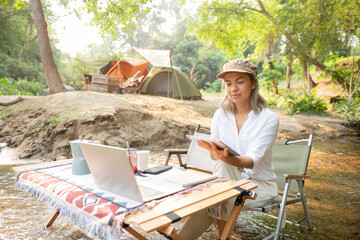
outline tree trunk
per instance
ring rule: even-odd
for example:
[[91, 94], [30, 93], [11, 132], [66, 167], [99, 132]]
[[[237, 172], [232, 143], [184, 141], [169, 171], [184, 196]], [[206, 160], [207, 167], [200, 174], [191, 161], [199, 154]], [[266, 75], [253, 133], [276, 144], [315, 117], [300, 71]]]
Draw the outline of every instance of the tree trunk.
[[308, 88], [310, 91], [310, 89], [315, 87], [318, 85], [312, 80], [309, 70], [309, 63], [305, 63], [301, 64], [303, 65], [303, 72], [304, 88]]
[[47, 25], [40, 0], [30, 0], [30, 5], [34, 20], [35, 25], [37, 32], [38, 40], [40, 49], [40, 53], [44, 71], [47, 83], [50, 90], [50, 94], [66, 91], [66, 90], [60, 78], [60, 76], [54, 60], [47, 29]]
[[292, 67], [292, 65], [293, 59], [288, 59], [286, 66], [287, 66], [286, 77], [287, 89], [290, 89], [291, 88], [290, 84], [291, 80], [291, 76], [293, 72]]

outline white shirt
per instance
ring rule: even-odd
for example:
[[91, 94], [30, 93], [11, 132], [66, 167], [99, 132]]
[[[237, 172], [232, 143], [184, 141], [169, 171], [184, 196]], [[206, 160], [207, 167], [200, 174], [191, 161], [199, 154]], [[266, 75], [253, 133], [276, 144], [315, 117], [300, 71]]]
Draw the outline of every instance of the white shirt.
[[271, 148], [276, 138], [278, 132], [279, 122], [278, 116], [273, 112], [266, 108], [262, 110], [259, 114], [256, 114], [252, 111], [250, 111], [247, 119], [238, 133], [235, 117], [233, 113], [228, 112], [225, 114], [224, 110], [220, 108], [216, 111], [212, 120], [211, 129], [211, 135], [212, 137], [220, 140], [241, 155], [250, 157], [255, 162], [252, 169], [245, 168], [245, 172], [248, 177], [254, 179], [267, 181], [277, 179], [271, 162], [272, 152]]

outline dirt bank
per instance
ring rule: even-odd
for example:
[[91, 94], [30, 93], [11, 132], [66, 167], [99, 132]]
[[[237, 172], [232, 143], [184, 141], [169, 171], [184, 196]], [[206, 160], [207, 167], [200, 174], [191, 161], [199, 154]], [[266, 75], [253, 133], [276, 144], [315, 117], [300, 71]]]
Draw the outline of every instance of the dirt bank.
[[[163, 148], [190, 144], [185, 135], [193, 132], [196, 125], [210, 126], [212, 115], [219, 106], [222, 95], [206, 95], [203, 101], [184, 101], [160, 97], [137, 95], [118, 95], [89, 92], [67, 92], [49, 96], [37, 97], [23, 97], [22, 101], [9, 106], [0, 106], [0, 142], [6, 142], [9, 146], [18, 148], [18, 158], [25, 158], [64, 159], [70, 157], [69, 141], [81, 137], [85, 139], [98, 140], [110, 145], [119, 146], [124, 146], [125, 141], [129, 141], [132, 147], [143, 148]], [[337, 139], [349, 139], [359, 140], [359, 134], [353, 129], [341, 125], [342, 119], [336, 115], [322, 116], [306, 116], [302, 115], [290, 116], [286, 115], [285, 111], [274, 109], [280, 118], [279, 139], [293, 139], [305, 137], [312, 132], [315, 136], [315, 141], [325, 141]], [[5, 101], [5, 97], [0, 95], [0, 100]]]

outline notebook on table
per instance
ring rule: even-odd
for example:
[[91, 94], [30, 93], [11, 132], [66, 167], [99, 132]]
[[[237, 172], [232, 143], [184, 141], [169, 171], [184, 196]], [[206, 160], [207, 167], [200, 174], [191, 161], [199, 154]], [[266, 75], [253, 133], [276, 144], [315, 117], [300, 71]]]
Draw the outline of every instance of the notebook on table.
[[180, 191], [184, 189], [181, 185], [162, 180], [159, 175], [150, 177], [137, 177], [144, 179], [140, 181], [137, 181], [125, 150], [120, 148], [96, 144], [90, 143], [79, 143], [80, 146], [88, 165], [96, 185], [100, 188], [119, 195], [141, 203], [163, 197]]
[[182, 173], [172, 176], [164, 177], [163, 179], [168, 181], [171, 182], [182, 185], [184, 187], [190, 187], [199, 184], [203, 183], [216, 179], [217, 177], [210, 174], [197, 171], [193, 170], [187, 170]]

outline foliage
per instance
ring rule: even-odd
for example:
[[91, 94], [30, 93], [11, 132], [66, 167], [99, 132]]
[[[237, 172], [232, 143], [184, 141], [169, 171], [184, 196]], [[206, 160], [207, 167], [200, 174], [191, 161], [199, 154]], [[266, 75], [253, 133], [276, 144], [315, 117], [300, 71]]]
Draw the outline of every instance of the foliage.
[[82, 54], [77, 54], [76, 58], [71, 58], [68, 54], [64, 54], [60, 52], [55, 51], [55, 54], [54, 54], [58, 69], [62, 80], [65, 85], [68, 85], [73, 87], [77, 90], [81, 90], [84, 85], [84, 73], [89, 74], [96, 74], [98, 71], [98, 69], [87, 66], [83, 63], [75, 59], [87, 59], [86, 55]]
[[348, 126], [358, 127], [356, 128], [360, 129], [360, 97], [356, 97], [356, 98], [348, 100], [349, 99], [342, 98], [340, 102], [338, 102], [335, 106], [336, 111], [344, 116], [344, 124]]
[[15, 81], [14, 83], [14, 80], [10, 78], [0, 78], [0, 95], [21, 95], [20, 91], [17, 89], [17, 85]]
[[270, 106], [275, 107], [282, 108], [286, 109], [288, 114], [290, 115], [302, 113], [305, 114], [318, 114], [325, 115], [327, 108], [326, 103], [321, 99], [316, 98], [314, 91], [310, 93], [304, 90], [297, 91], [293, 90], [282, 90], [281, 94], [274, 94], [266, 91], [262, 91], [262, 96], [264, 96]]
[[126, 31], [131, 34], [136, 28], [136, 21], [140, 15], [147, 14], [151, 8], [144, 5], [147, 3], [152, 1], [148, 0], [126, 0], [122, 1], [112, 0], [103, 1], [95, 0], [84, 1], [85, 5], [81, 9], [87, 12], [95, 15], [91, 22], [93, 25], [97, 25], [101, 29], [103, 33], [109, 33], [115, 36], [116, 31]]
[[269, 64], [264, 64], [262, 73], [258, 75], [258, 78], [263, 86], [264, 86], [266, 90], [270, 91], [270, 89], [273, 93], [277, 93], [278, 91], [278, 87], [280, 79], [284, 79], [284, 75], [278, 70], [273, 68], [270, 68]]
[[[203, 46], [199, 51], [199, 58], [197, 66], [195, 67], [195, 71], [197, 74], [195, 85], [200, 89], [204, 89], [206, 85], [214, 83], [217, 81], [216, 75], [220, 72], [223, 65], [226, 61], [224, 54], [219, 51], [215, 46]], [[221, 87], [217, 88], [216, 92], [220, 91]]]
[[19, 81], [18, 79], [17, 84], [17, 88], [22, 94], [23, 95], [27, 95], [40, 96], [44, 94], [44, 90], [47, 86], [45, 81], [38, 81], [32, 80], [34, 81], [28, 81], [26, 78]]
[[[239, 0], [235, 1], [219, 1], [209, 0], [203, 2], [196, 13], [197, 18], [192, 27], [200, 39], [214, 43], [231, 58], [239, 57], [249, 45], [255, 44], [254, 57], [262, 58], [266, 54], [270, 60], [270, 53], [275, 46], [283, 41], [283, 49], [288, 49], [284, 53], [298, 58], [303, 62], [308, 62], [315, 65], [323, 70], [330, 71], [323, 62], [324, 58], [331, 49], [345, 49], [344, 53], [349, 53], [350, 46], [352, 41], [359, 41], [360, 18], [360, 8], [356, 6], [356, 1], [346, 0], [311, 1], [284, 0], [254, 1]], [[335, 75], [335, 79], [341, 84], [343, 81], [339, 75]]]
[[184, 37], [184, 39], [180, 42], [179, 42], [174, 51], [174, 53], [172, 57], [175, 64], [179, 67], [185, 72], [189, 74], [190, 74], [192, 80], [194, 81], [194, 72], [197, 61], [199, 57], [198, 49], [204, 45], [199, 41], [197, 40], [198, 39], [194, 36], [189, 35]]
[[[340, 75], [344, 80], [343, 87], [346, 92], [351, 98], [359, 96], [360, 92], [360, 80], [358, 76], [357, 76], [360, 72], [359, 66], [360, 66], [357, 62], [360, 61], [360, 57], [344, 58], [339, 58], [336, 53], [330, 53], [327, 59], [327, 64], [329, 69], [333, 70], [330, 77], [334, 78], [334, 74]], [[321, 74], [320, 77], [325, 78], [324, 74]]]
[[209, 82], [206, 83], [205, 92], [210, 93], [217, 93], [221, 92], [222, 88], [222, 81], [223, 83], [222, 79], [216, 79], [215, 81], [211, 83]]
[[206, 88], [207, 84], [211, 84], [216, 80], [216, 76], [219, 72], [222, 66], [226, 61], [223, 54], [214, 46], [206, 46], [201, 43], [195, 36], [187, 35], [176, 47], [174, 51], [173, 60], [175, 65], [183, 69], [189, 75], [191, 80], [195, 82], [196, 86], [200, 89]]
[[27, 79], [25, 79], [18, 81], [13, 80], [15, 79], [9, 78], [1, 78], [0, 81], [0, 95], [31, 95], [38, 96], [43, 95], [43, 91], [46, 86], [45, 82], [27, 81]]
[[45, 78], [42, 69], [37, 38], [30, 10], [28, 3], [24, 3], [22, 10], [17, 10], [11, 7], [6, 8], [1, 8], [2, 12], [0, 15], [0, 77], [7, 77], [15, 79], [21, 78], [22, 79], [26, 78], [30, 80], [39, 79], [40, 82]]
[[250, 46], [255, 46], [254, 52], [256, 56], [261, 55], [265, 50], [269, 41], [269, 38], [276, 36], [276, 30], [263, 15], [252, 14], [250, 11], [241, 11], [244, 1], [205, 1], [199, 8], [196, 15], [197, 17], [196, 21], [191, 25], [191, 29], [195, 32], [200, 39], [206, 42], [215, 43], [217, 47], [225, 52], [229, 58], [241, 57], [243, 52], [245, 52]]

